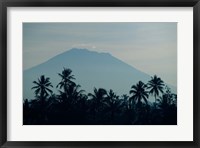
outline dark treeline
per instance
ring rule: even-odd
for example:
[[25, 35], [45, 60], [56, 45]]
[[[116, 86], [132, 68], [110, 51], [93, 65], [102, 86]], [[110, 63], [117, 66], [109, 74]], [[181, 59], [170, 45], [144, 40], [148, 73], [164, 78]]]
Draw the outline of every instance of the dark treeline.
[[[59, 94], [55, 94], [51, 89], [53, 88], [49, 78], [42, 75], [37, 81], [33, 81], [34, 86], [32, 88], [35, 94], [35, 99], [31, 100], [29, 99], [25, 99], [23, 105], [23, 124], [26, 125], [173, 125], [177, 124], [177, 95], [170, 92], [170, 88], [165, 85], [161, 78], [157, 77], [156, 75], [152, 77], [146, 85], [141, 81], [133, 85], [130, 89], [130, 95], [124, 94], [120, 96], [115, 93], [112, 89], [108, 90], [101, 88], [94, 88], [93, 92], [88, 94], [83, 90], [81, 90], [81, 86], [74, 82], [75, 78], [70, 69], [64, 69], [62, 73], [57, 74], [60, 76], [61, 80], [56, 87], [57, 87]], [[148, 100], [151, 95], [156, 99], [153, 103]]]

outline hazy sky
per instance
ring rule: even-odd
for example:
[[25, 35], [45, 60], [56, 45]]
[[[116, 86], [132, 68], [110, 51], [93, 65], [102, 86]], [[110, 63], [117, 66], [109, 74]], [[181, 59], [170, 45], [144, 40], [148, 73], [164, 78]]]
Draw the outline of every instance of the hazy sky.
[[129, 22], [131, 23], [23, 23], [23, 70], [27, 69], [44, 62], [53, 57], [72, 48], [85, 48], [100, 52], [108, 52], [115, 57], [152, 76], [155, 74], [161, 77], [166, 82], [175, 86], [177, 86], [177, 23], [135, 23]]

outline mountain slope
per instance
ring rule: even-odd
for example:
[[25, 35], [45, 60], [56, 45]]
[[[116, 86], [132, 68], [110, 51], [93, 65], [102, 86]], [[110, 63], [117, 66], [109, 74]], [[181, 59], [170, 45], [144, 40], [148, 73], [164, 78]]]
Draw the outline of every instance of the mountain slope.
[[150, 76], [125, 63], [109, 54], [110, 53], [100, 53], [92, 51], [85, 49], [77, 49], [75, 48], [56, 56], [45, 62], [39, 65], [24, 71], [23, 80], [23, 91], [24, 99], [26, 98], [30, 99], [34, 97], [33, 89], [32, 91], [30, 87], [33, 87], [33, 81], [39, 79], [37, 78], [44, 74], [46, 77], [50, 77], [50, 80], [55, 88], [53, 90], [55, 94], [57, 91], [56, 86], [61, 80], [57, 73], [62, 73], [63, 67], [72, 69], [72, 74], [75, 76], [76, 80], [75, 79], [76, 84], [80, 84], [82, 89], [86, 91], [86, 93], [93, 92], [94, 87], [99, 88], [112, 89], [119, 95], [125, 94], [129, 94], [129, 91], [132, 85], [137, 83], [140, 80], [146, 83], [150, 80]]

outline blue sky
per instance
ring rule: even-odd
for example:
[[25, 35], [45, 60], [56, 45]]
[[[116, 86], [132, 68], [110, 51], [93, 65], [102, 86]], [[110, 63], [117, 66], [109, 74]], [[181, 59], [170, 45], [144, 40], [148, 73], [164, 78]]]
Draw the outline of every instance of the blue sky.
[[53, 57], [72, 48], [85, 48], [100, 52], [108, 52], [117, 58], [142, 71], [152, 76], [156, 74], [162, 78], [166, 82], [175, 86], [177, 86], [177, 23], [173, 22], [162, 23], [158, 22], [152, 23], [135, 23], [131, 22], [123, 23], [105, 23], [100, 23], [23, 23], [23, 68], [24, 70], [32, 67], [44, 62]]

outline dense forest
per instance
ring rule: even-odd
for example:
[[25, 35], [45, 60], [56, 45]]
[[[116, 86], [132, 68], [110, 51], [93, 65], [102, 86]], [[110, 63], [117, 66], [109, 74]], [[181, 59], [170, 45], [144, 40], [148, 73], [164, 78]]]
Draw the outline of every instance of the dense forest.
[[[71, 69], [64, 68], [62, 72], [57, 75], [61, 78], [57, 85], [58, 86], [53, 86], [49, 78], [44, 75], [40, 76], [37, 81], [33, 81], [33, 85], [32, 89], [35, 94], [35, 99], [25, 98], [23, 102], [23, 124], [26, 125], [177, 125], [177, 95], [171, 92], [170, 88], [164, 83], [162, 79], [155, 75], [146, 84], [140, 81], [136, 84], [133, 84], [130, 88], [129, 94], [118, 95], [112, 89], [108, 90], [101, 88], [94, 88], [93, 93], [88, 93], [81, 89], [80, 85], [75, 83], [75, 77], [72, 73]], [[53, 87], [57, 88], [59, 93], [55, 94], [52, 90]], [[156, 99], [152, 102], [148, 101], [150, 97], [154, 97]]]

